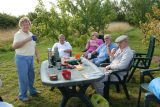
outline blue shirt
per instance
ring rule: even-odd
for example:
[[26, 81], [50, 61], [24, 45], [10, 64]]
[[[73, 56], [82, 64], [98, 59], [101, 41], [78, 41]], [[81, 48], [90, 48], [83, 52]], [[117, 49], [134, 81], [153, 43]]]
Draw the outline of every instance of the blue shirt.
[[[107, 47], [108, 48], [105, 43], [101, 45], [96, 49], [97, 54], [98, 52], [97, 60], [101, 62], [107, 59], [108, 58], [109, 58], [107, 51]], [[117, 45], [115, 43], [111, 43], [109, 46], [110, 50], [114, 49], [113, 48], [117, 49]]]

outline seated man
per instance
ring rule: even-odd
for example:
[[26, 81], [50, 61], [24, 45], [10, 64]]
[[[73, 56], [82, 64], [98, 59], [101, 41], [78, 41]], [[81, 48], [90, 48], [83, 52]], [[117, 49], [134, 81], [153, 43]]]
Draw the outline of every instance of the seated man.
[[[108, 80], [108, 75], [111, 71], [112, 73], [112, 70], [117, 70], [126, 69], [128, 66], [133, 57], [133, 51], [129, 48], [128, 43], [128, 37], [125, 35], [123, 35], [119, 37], [116, 40], [116, 41], [118, 44], [119, 49], [117, 50], [115, 54], [111, 55], [110, 53], [111, 60], [112, 58], [111, 64], [105, 67], [105, 78], [101, 80], [98, 82], [93, 83], [94, 89], [95, 87], [96, 92], [102, 95], [103, 95], [104, 82], [103, 84], [103, 82]], [[111, 80], [114, 81], [118, 81], [117, 78], [116, 78], [113, 76], [111, 76]], [[120, 77], [123, 78], [123, 75], [125, 75], [123, 72]]]
[[55, 48], [58, 48], [59, 55], [60, 59], [62, 57], [70, 57], [71, 55], [72, 49], [72, 45], [71, 47], [70, 43], [65, 41], [65, 36], [62, 34], [60, 34], [59, 37], [59, 42], [54, 44], [52, 48], [52, 52], [54, 53]]
[[117, 45], [116, 44], [111, 42], [111, 35], [110, 34], [106, 34], [105, 36], [104, 34], [104, 39], [105, 43], [99, 46], [96, 50], [92, 52], [92, 56], [93, 55], [97, 54], [97, 57], [92, 59], [92, 62], [98, 66], [101, 64], [99, 63], [101, 63], [107, 59], [109, 59], [108, 51], [113, 49], [117, 49]]
[[88, 54], [93, 52], [94, 51], [102, 44], [103, 44], [103, 40], [102, 39], [98, 39], [98, 33], [97, 32], [93, 32], [92, 34], [92, 38], [87, 42], [86, 47], [86, 52], [82, 55], [84, 55], [84, 57], [88, 58]]

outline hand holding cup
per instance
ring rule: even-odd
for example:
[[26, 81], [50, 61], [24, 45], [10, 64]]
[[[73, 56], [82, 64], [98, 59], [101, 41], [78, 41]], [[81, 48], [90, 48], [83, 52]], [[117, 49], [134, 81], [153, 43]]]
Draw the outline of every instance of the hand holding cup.
[[37, 36], [33, 35], [32, 34], [32, 39], [33, 41], [37, 41]]

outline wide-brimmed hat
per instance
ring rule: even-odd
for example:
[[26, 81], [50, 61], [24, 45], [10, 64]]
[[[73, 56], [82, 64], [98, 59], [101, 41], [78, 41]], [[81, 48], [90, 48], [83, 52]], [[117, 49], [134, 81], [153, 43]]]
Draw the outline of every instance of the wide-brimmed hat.
[[122, 35], [120, 36], [117, 38], [116, 38], [115, 42], [117, 43], [122, 41], [129, 38], [128, 37], [127, 35]]

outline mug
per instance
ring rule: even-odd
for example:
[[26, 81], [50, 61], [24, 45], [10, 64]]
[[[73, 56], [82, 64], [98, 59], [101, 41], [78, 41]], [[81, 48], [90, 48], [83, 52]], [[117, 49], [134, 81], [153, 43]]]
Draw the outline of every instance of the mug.
[[88, 53], [88, 59], [90, 59], [92, 55], [91, 53]]
[[70, 80], [71, 78], [71, 72], [67, 70], [63, 70], [62, 73], [63, 78], [67, 80]]
[[32, 35], [32, 39], [33, 41], [37, 41], [37, 37], [34, 35]]

